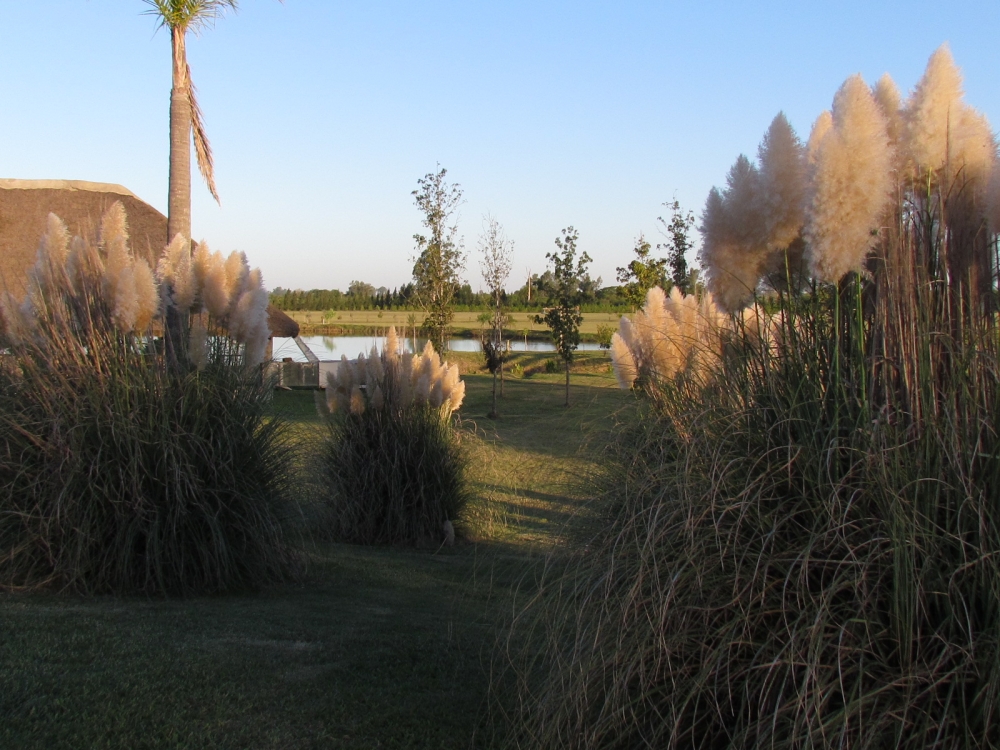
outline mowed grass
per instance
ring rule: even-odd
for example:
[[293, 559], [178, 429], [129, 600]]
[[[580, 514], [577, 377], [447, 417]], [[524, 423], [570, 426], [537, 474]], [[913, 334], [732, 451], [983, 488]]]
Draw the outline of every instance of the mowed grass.
[[[473, 454], [476, 491], [469, 541], [444, 549], [371, 548], [330, 544], [310, 546], [306, 581], [252, 595], [164, 601], [15, 594], [0, 594], [0, 748], [487, 748], [489, 733], [485, 720], [494, 647], [513, 592], [527, 579], [547, 547], [560, 541], [562, 522], [583, 507], [587, 494], [586, 477], [592, 472], [613, 413], [631, 401], [615, 388], [603, 354], [580, 358], [569, 410], [562, 406], [562, 374], [540, 374], [507, 380], [499, 420], [488, 420], [491, 376], [475, 373], [475, 360], [465, 362], [468, 397], [461, 411], [464, 438]], [[300, 441], [315, 440], [321, 427], [312, 391], [278, 392], [274, 407], [295, 421]]]
[[[426, 315], [419, 311], [380, 310], [354, 311], [339, 311], [290, 311], [286, 313], [302, 326], [330, 326], [380, 328], [394, 326], [401, 332], [410, 329], [409, 319], [412, 315], [418, 328]], [[534, 313], [512, 312], [507, 330], [516, 334], [527, 329], [535, 339], [539, 333], [548, 334], [547, 326], [534, 322]], [[621, 313], [583, 313], [584, 320], [580, 328], [582, 334], [595, 335], [599, 326], [617, 326]], [[455, 312], [451, 328], [457, 332], [470, 331], [477, 332], [483, 327], [478, 318], [482, 312]]]

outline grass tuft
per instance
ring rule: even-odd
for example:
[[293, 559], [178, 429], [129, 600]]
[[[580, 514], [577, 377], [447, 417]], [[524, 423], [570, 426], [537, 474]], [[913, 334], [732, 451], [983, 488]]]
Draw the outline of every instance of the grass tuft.
[[319, 488], [327, 513], [329, 533], [332, 539], [364, 544], [441, 543], [445, 538], [444, 523], [449, 520], [458, 531], [470, 495], [466, 454], [446, 412], [426, 404], [401, 409], [366, 409], [361, 413], [333, 413], [328, 418], [326, 439], [321, 447]]

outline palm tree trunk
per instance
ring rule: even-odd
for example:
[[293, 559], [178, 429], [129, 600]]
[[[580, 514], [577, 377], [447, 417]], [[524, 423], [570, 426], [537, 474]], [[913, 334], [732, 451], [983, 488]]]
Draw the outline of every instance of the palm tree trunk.
[[[170, 141], [167, 236], [164, 241], [167, 245], [180, 233], [190, 244], [191, 232], [191, 139], [192, 117], [185, 45], [185, 30], [181, 28], [171, 28], [172, 54], [172, 84], [170, 106]], [[168, 367], [175, 370], [184, 358], [184, 333], [187, 328], [186, 316], [168, 303], [165, 318], [164, 343]]]
[[169, 244], [178, 233], [189, 241], [191, 237], [191, 138], [192, 116], [190, 102], [190, 81], [188, 80], [184, 29], [172, 28], [171, 32], [172, 50], [172, 85], [170, 105], [170, 141], [168, 207], [168, 229], [165, 243]]

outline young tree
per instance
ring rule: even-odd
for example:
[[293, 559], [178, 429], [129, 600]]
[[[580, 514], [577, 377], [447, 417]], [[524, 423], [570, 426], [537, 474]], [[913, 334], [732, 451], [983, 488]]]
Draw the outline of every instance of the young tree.
[[488, 342], [484, 341], [484, 350], [490, 371], [493, 375], [492, 410], [489, 416], [494, 419], [497, 415], [496, 400], [496, 385], [498, 371], [500, 378], [500, 391], [503, 396], [503, 365], [506, 353], [503, 340], [503, 330], [507, 320], [504, 297], [504, 288], [512, 269], [513, 240], [508, 240], [501, 225], [493, 216], [487, 215], [484, 219], [484, 230], [479, 240], [479, 249], [482, 254], [481, 267], [483, 277], [489, 293], [490, 317], [490, 336]]
[[[685, 294], [691, 294], [691, 280], [686, 258], [687, 253], [692, 247], [689, 233], [695, 222], [695, 218], [692, 212], [684, 213], [678, 200], [671, 202], [663, 205], [671, 210], [671, 217], [669, 223], [662, 217], [658, 217], [658, 222], [666, 229], [665, 233], [670, 240], [666, 243], [659, 243], [656, 249], [668, 251], [666, 261], [669, 265], [671, 272], [671, 282]], [[641, 307], [644, 301], [644, 296], [637, 306]], [[662, 286], [665, 292], [670, 290]]]
[[667, 259], [662, 258], [658, 259], [650, 257], [652, 246], [641, 233], [636, 242], [634, 250], [636, 257], [625, 267], [617, 267], [616, 272], [617, 280], [622, 284], [621, 293], [635, 311], [643, 306], [648, 290], [656, 286], [666, 289], [668, 282], [666, 273]]
[[446, 182], [446, 169], [440, 168], [438, 172], [429, 173], [418, 181], [419, 188], [412, 193], [416, 205], [424, 215], [423, 223], [429, 235], [414, 234], [417, 255], [413, 269], [416, 297], [426, 313], [424, 324], [434, 348], [439, 352], [445, 351], [448, 330], [453, 317], [452, 303], [460, 282], [460, 275], [464, 267], [465, 259], [454, 217], [463, 195], [459, 185]]
[[574, 354], [580, 342], [579, 327], [583, 319], [580, 312], [581, 282], [587, 275], [587, 266], [592, 260], [585, 251], [577, 259], [578, 232], [571, 226], [562, 230], [562, 236], [555, 239], [558, 252], [547, 253], [546, 257], [552, 264], [552, 306], [546, 309], [544, 315], [536, 315], [534, 321], [548, 325], [560, 358], [564, 361], [566, 378], [566, 407], [570, 402], [570, 367]]

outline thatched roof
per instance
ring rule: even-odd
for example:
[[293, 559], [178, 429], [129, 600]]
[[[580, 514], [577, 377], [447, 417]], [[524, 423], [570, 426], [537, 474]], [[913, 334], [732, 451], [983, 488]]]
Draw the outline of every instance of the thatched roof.
[[17, 297], [23, 296], [27, 271], [33, 264], [40, 239], [45, 232], [48, 213], [55, 213], [66, 223], [72, 235], [89, 235], [96, 229], [104, 212], [116, 201], [121, 201], [126, 212], [133, 251], [154, 265], [166, 242], [166, 217], [120, 185], [73, 181], [15, 180], [0, 179], [0, 289], [8, 289]]
[[282, 311], [269, 304], [268, 311], [268, 323], [272, 336], [281, 337], [294, 338], [298, 336], [300, 331], [298, 323]]
[[[125, 209], [133, 253], [144, 258], [154, 267], [167, 242], [167, 218], [121, 185], [81, 181], [0, 179], [0, 290], [8, 289], [18, 299], [24, 294], [27, 271], [34, 263], [39, 241], [45, 231], [48, 213], [54, 213], [66, 223], [71, 234], [85, 236], [94, 232], [106, 210], [116, 201], [120, 201]], [[275, 336], [298, 335], [298, 326], [289, 318], [296, 332], [292, 334], [283, 333], [290, 328], [280, 317], [288, 317], [269, 306], [269, 319]], [[276, 319], [272, 313], [280, 313]]]

